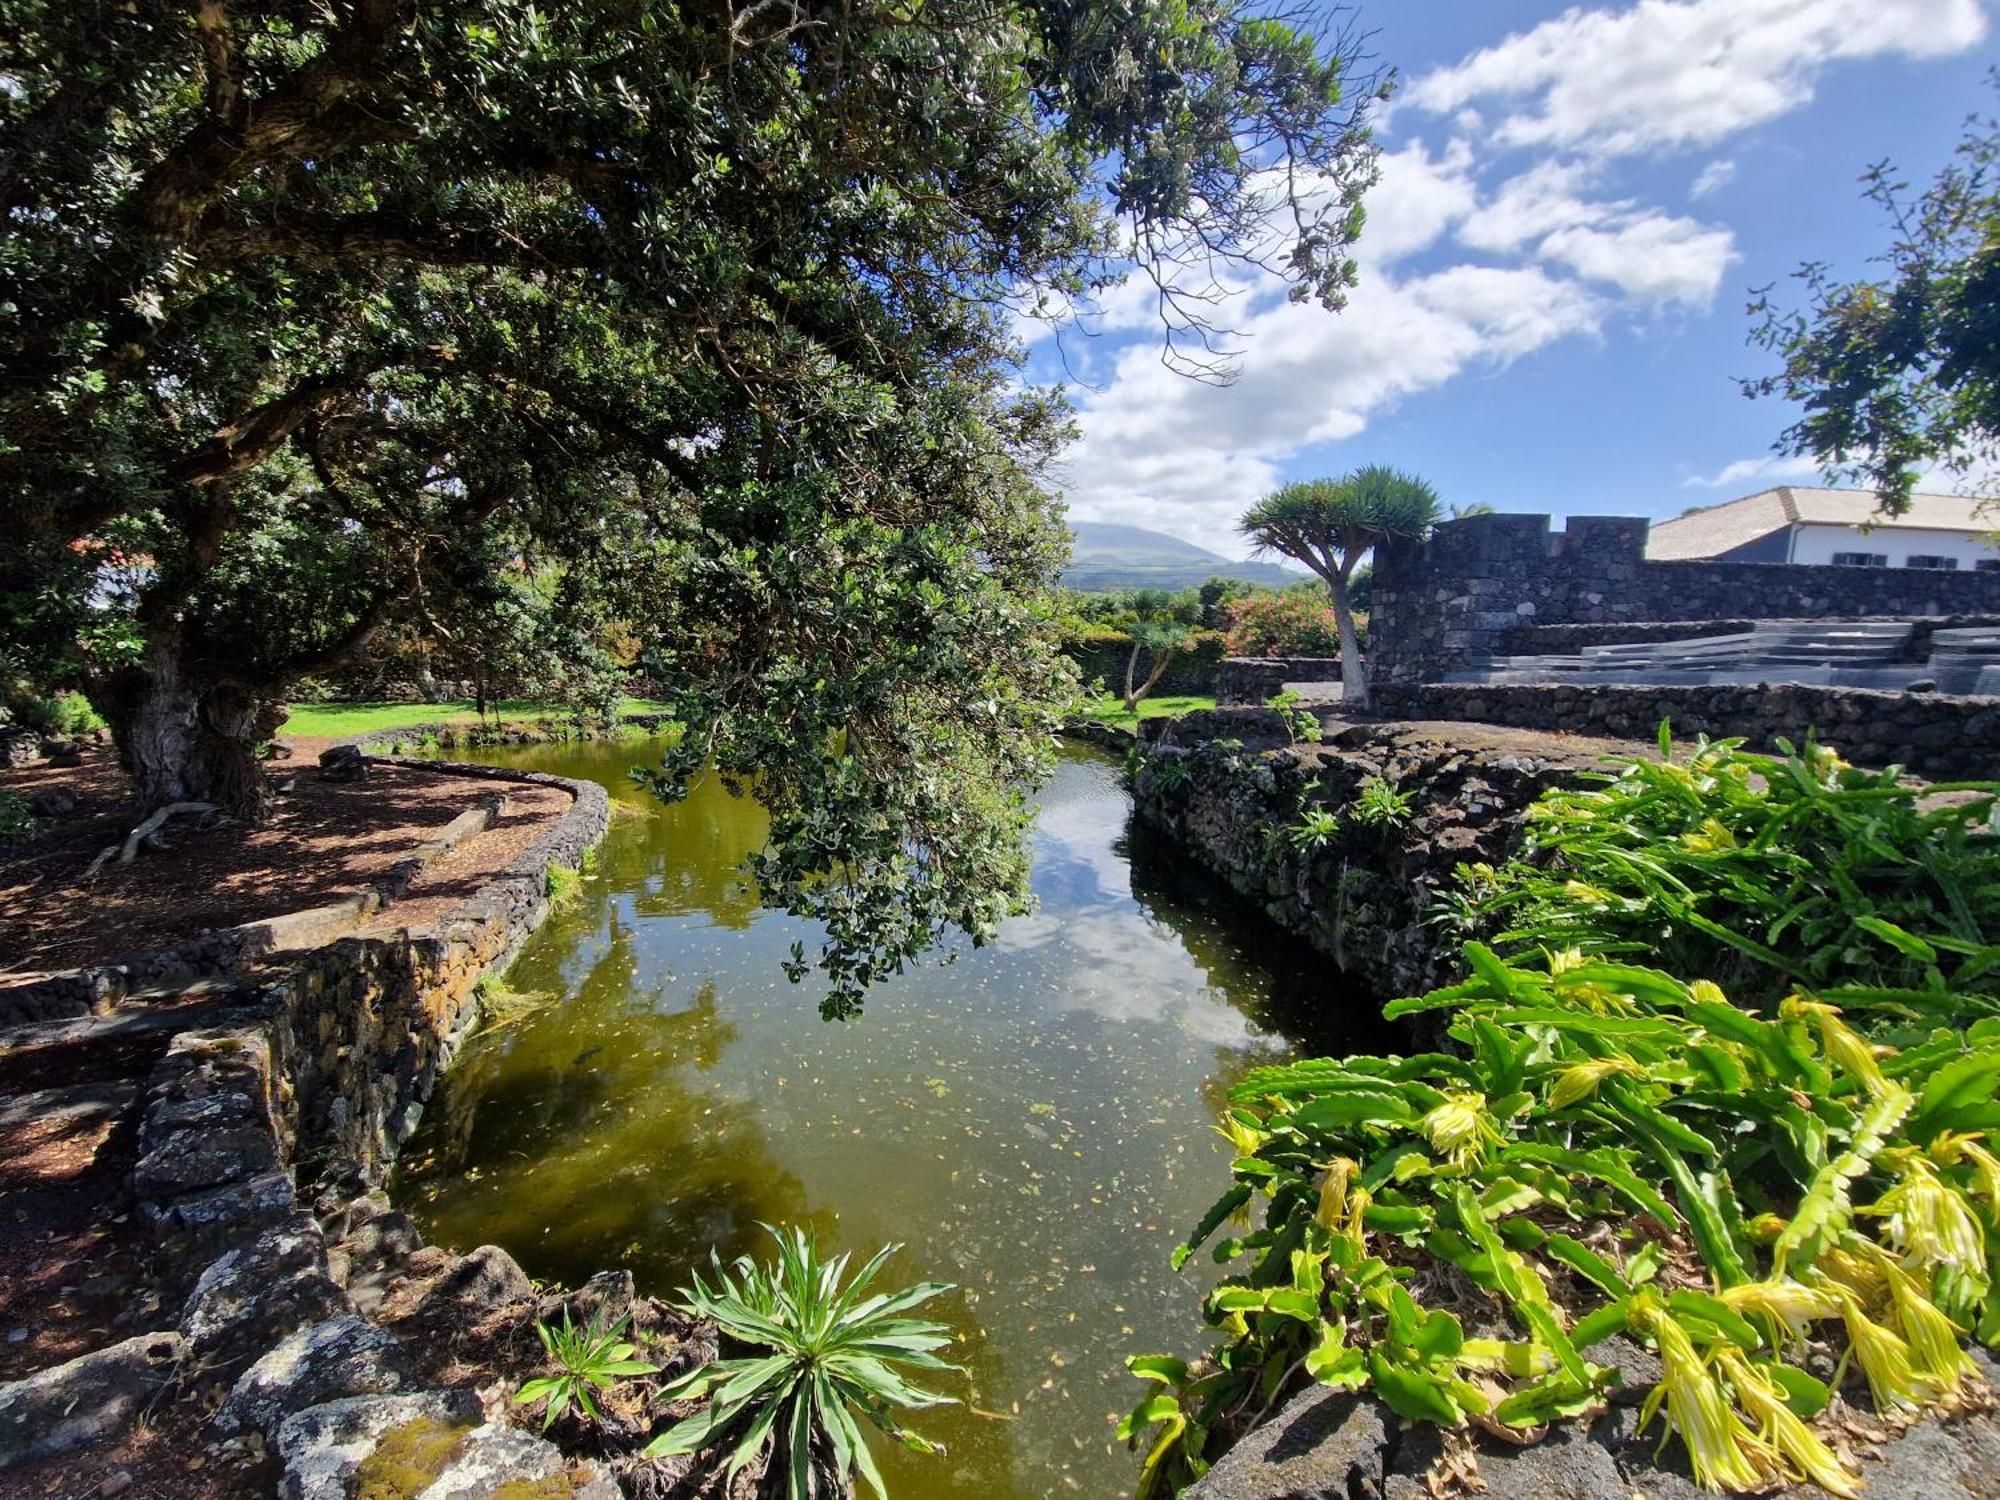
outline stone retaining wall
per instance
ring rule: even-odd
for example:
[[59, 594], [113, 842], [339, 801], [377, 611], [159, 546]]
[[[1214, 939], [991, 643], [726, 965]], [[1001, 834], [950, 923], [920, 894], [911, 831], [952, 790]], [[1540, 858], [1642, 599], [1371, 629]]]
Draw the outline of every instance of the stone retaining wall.
[[1218, 705], [1262, 705], [1284, 688], [1285, 683], [1296, 681], [1341, 681], [1343, 674], [1339, 658], [1274, 658], [1230, 657], [1222, 662], [1214, 689]]
[[[1179, 652], [1154, 690], [1154, 696], [1211, 695], [1216, 691], [1217, 676], [1223, 652], [1220, 636], [1210, 632], [1194, 650]], [[1131, 648], [1129, 642], [1101, 642], [1083, 641], [1066, 644], [1063, 651], [1077, 664], [1083, 685], [1087, 688], [1093, 680], [1102, 677], [1107, 693], [1121, 695]], [[1134, 682], [1143, 682], [1152, 667], [1152, 654], [1142, 646]]]
[[1906, 618], [2000, 613], [2000, 573], [1645, 559], [1646, 520], [1626, 517], [1571, 517], [1563, 531], [1553, 531], [1546, 515], [1497, 514], [1444, 523], [1424, 542], [1388, 543], [1376, 549], [1371, 598], [1371, 644], [1375, 684], [1427, 683], [1496, 653], [1524, 626], [1701, 620]]
[[[549, 911], [549, 869], [578, 866], [609, 824], [608, 796], [597, 783], [483, 767], [399, 761], [443, 774], [563, 787], [573, 802], [530, 846], [426, 932], [341, 939], [310, 951], [252, 989], [216, 1023], [177, 1034], [148, 1081], [134, 1184], [141, 1210], [157, 1230], [168, 1307], [179, 1306], [176, 1353], [186, 1370], [229, 1383], [217, 1428], [258, 1434], [283, 1460], [287, 1496], [336, 1496], [380, 1436], [419, 1407], [452, 1411], [463, 1453], [500, 1481], [535, 1480], [532, 1494], [614, 1500], [620, 1490], [608, 1476], [572, 1469], [553, 1446], [500, 1422], [480, 1423], [478, 1401], [465, 1391], [423, 1391], [408, 1351], [357, 1302], [347, 1244], [328, 1254], [341, 1230], [323, 1228], [382, 1181], [443, 1069], [477, 1017], [477, 981], [506, 963]], [[418, 1247], [405, 1227], [403, 1254]]]
[[1649, 739], [1666, 719], [1677, 736], [1742, 737], [1755, 749], [1774, 750], [1779, 737], [1800, 743], [1811, 728], [1858, 765], [1900, 765], [1931, 779], [2000, 778], [2000, 704], [1991, 698], [1791, 684], [1758, 684], [1673, 687], [1549, 684], [1431, 684], [1376, 686], [1372, 706], [1382, 716], [1402, 719], [1464, 721], [1574, 734]]
[[[1462, 862], [1499, 862], [1516, 848], [1528, 807], [1541, 792], [1597, 767], [1603, 746], [1557, 747], [1510, 744], [1505, 730], [1474, 746], [1429, 726], [1357, 724], [1336, 728], [1324, 745], [1291, 745], [1279, 715], [1267, 709], [1218, 709], [1173, 720], [1145, 737], [1147, 753], [1133, 780], [1135, 815], [1166, 834], [1193, 862], [1222, 879], [1280, 926], [1302, 937], [1359, 984], [1358, 1003], [1426, 991], [1451, 979], [1446, 963], [1455, 956], [1430, 922], [1433, 902]], [[1318, 847], [1300, 847], [1287, 834], [1311, 807], [1344, 814], [1370, 777], [1380, 777], [1408, 797], [1412, 813], [1400, 826], [1368, 827], [1348, 815]]]

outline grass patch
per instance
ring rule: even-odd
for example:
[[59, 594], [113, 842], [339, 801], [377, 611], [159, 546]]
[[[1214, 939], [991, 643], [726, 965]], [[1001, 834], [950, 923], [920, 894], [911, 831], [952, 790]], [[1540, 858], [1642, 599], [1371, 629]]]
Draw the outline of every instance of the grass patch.
[[[427, 703], [372, 701], [294, 704], [281, 733], [309, 737], [345, 737], [423, 725], [479, 723], [479, 715], [472, 699]], [[564, 715], [568, 711], [563, 706], [532, 700], [495, 700], [489, 703], [489, 718], [505, 722], [535, 721]], [[667, 706], [647, 699], [627, 698], [620, 700], [620, 714], [663, 712]]]
[[1121, 697], [1107, 695], [1087, 702], [1082, 715], [1086, 720], [1130, 728], [1143, 718], [1172, 717], [1191, 712], [1216, 708], [1216, 701], [1212, 696], [1186, 695], [1152, 697], [1141, 701], [1136, 714], [1126, 710]]

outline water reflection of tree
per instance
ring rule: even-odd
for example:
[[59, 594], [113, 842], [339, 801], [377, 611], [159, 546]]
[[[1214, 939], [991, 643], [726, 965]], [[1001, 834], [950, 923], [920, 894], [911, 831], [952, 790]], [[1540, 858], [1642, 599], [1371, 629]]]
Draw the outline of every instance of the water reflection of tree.
[[[560, 1013], [552, 1008], [474, 1044], [450, 1075], [413, 1146], [405, 1192], [435, 1238], [458, 1244], [454, 1226], [464, 1223], [472, 1237], [498, 1239], [535, 1274], [573, 1279], [613, 1263], [629, 1265], [657, 1290], [667, 1290], [714, 1247], [726, 1257], [756, 1247], [756, 1222], [812, 1223], [803, 1184], [778, 1164], [765, 1138], [755, 1101], [723, 1097], [696, 1084], [736, 1039], [735, 1027], [721, 1019], [714, 983], [703, 984], [687, 1007], [668, 1010], [661, 986], [642, 1004], [611, 981], [585, 985]], [[630, 974], [614, 957], [616, 944], [593, 973]]]

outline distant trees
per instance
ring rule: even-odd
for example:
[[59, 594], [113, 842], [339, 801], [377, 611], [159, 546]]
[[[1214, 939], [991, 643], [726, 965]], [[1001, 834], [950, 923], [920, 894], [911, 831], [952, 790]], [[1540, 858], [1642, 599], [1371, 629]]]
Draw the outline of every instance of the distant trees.
[[1879, 206], [1894, 228], [1894, 239], [1879, 261], [1887, 270], [1881, 278], [1838, 281], [1823, 262], [1808, 262], [1794, 274], [1808, 292], [1805, 310], [1782, 311], [1764, 287], [1749, 307], [1758, 322], [1751, 341], [1781, 357], [1779, 372], [1743, 382], [1748, 395], [1781, 397], [1803, 408], [1803, 415], [1780, 436], [1779, 451], [1813, 460], [1832, 475], [1879, 491], [1885, 513], [1903, 514], [1921, 469], [1989, 470], [2000, 453], [2000, 226], [1994, 169], [2000, 161], [2000, 121], [1970, 121], [1952, 163], [1914, 200], [1886, 162], [1865, 174], [1865, 195]]
[[1342, 476], [1289, 483], [1250, 507], [1238, 527], [1260, 552], [1277, 552], [1307, 566], [1328, 585], [1339, 634], [1345, 704], [1363, 711], [1369, 706], [1369, 688], [1353, 615], [1350, 586], [1363, 556], [1381, 540], [1423, 536], [1440, 518], [1440, 503], [1436, 491], [1424, 480], [1378, 464]]

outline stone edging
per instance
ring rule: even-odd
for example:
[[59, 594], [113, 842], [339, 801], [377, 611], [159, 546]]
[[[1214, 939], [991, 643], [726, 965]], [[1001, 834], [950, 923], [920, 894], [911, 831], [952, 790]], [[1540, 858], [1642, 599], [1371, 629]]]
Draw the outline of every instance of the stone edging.
[[[0, 989], [0, 1026], [105, 1013], [128, 997], [228, 975], [267, 954], [304, 950], [325, 944], [403, 896], [426, 867], [472, 835], [487, 829], [506, 811], [504, 793], [482, 793], [471, 808], [455, 817], [414, 853], [398, 861], [361, 890], [326, 904], [214, 930], [162, 949], [47, 973]], [[409, 765], [407, 758], [374, 757], [387, 763]]]
[[[172, 1370], [181, 1381], [220, 1378], [230, 1386], [215, 1423], [221, 1433], [259, 1434], [286, 1466], [279, 1493], [296, 1500], [338, 1496], [383, 1431], [419, 1419], [457, 1422], [478, 1473], [563, 1486], [534, 1492], [615, 1500], [620, 1490], [608, 1476], [573, 1473], [557, 1448], [503, 1422], [478, 1423], [479, 1403], [464, 1391], [423, 1391], [407, 1351], [350, 1293], [349, 1251], [330, 1258], [329, 1224], [385, 1178], [433, 1086], [478, 1017], [477, 982], [507, 963], [549, 912], [548, 870], [579, 865], [609, 826], [609, 799], [602, 785], [549, 775], [424, 761], [421, 768], [485, 780], [561, 786], [574, 800], [536, 840], [427, 931], [338, 939], [305, 952], [203, 1026], [176, 1034], [147, 1081], [133, 1184], [140, 1209], [157, 1232], [164, 1307], [180, 1309], [175, 1324], [0, 1389], [0, 1439], [13, 1425], [34, 1429], [42, 1453], [90, 1443], [94, 1432], [65, 1443], [65, 1421], [84, 1362]], [[301, 1202], [300, 1178], [319, 1188], [316, 1200]]]

